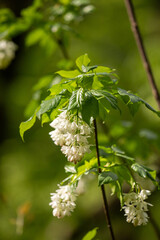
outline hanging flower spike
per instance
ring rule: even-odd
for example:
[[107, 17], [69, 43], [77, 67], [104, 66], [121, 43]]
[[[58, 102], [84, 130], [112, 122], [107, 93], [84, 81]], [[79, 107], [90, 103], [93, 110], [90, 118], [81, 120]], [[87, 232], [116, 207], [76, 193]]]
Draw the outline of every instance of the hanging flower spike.
[[147, 224], [149, 218], [147, 213], [146, 213], [148, 210], [148, 206], [153, 206], [153, 205], [144, 201], [145, 200], [146, 200], [151, 193], [149, 190], [144, 190], [144, 189], [138, 194], [134, 192], [124, 194], [124, 204], [123, 208], [125, 212], [125, 216], [127, 217], [126, 221], [128, 222], [132, 222], [134, 226], [145, 225]]
[[60, 186], [58, 190], [56, 190], [56, 193], [51, 193], [51, 201], [49, 205], [53, 208], [53, 216], [57, 217], [58, 218], [62, 218], [65, 216], [70, 216], [74, 209], [75, 209], [76, 205], [75, 203], [77, 195], [75, 192], [75, 191], [70, 185], [66, 185], [64, 186]]
[[17, 49], [17, 45], [12, 42], [13, 41], [1, 40], [0, 43], [0, 69], [5, 69], [7, 66], [8, 68], [8, 66], [15, 56], [15, 52]]
[[90, 135], [92, 130], [89, 126], [80, 119], [79, 118], [77, 123], [77, 117], [73, 117], [71, 122], [71, 116], [66, 112], [68, 111], [64, 111], [55, 119], [54, 119], [50, 125], [52, 127], [56, 129], [54, 130], [49, 133], [52, 139], [56, 145], [60, 145], [62, 153], [67, 157], [68, 161], [76, 163], [80, 161], [83, 157], [86, 152], [90, 153], [90, 146], [87, 139]]

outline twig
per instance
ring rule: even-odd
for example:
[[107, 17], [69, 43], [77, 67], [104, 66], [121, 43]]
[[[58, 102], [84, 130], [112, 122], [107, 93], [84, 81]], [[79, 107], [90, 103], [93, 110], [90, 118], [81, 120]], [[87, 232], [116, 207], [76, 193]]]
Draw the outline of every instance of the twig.
[[[109, 212], [109, 211], [106, 195], [104, 185], [101, 185], [101, 190], [103, 199], [104, 207], [105, 217], [106, 215], [107, 226], [110, 232], [111, 239], [114, 240], [115, 240], [115, 239], [112, 226], [110, 217]], [[95, 135], [96, 151], [97, 155], [98, 167], [98, 172], [101, 173], [100, 162], [99, 151], [98, 144], [98, 140], [97, 127], [96, 120], [94, 120], [94, 125]]]
[[159, 108], [160, 110], [160, 94], [156, 85], [156, 84], [152, 71], [150, 63], [148, 59], [146, 51], [144, 46], [143, 41], [139, 28], [136, 17], [132, 0], [125, 0], [125, 3], [129, 18], [133, 33], [139, 50], [143, 63], [145, 69], [152, 89], [152, 92], [157, 102]]
[[69, 57], [69, 55], [66, 48], [64, 43], [62, 39], [59, 38], [58, 40], [56, 37], [56, 41], [65, 59], [67, 60], [71, 59]]

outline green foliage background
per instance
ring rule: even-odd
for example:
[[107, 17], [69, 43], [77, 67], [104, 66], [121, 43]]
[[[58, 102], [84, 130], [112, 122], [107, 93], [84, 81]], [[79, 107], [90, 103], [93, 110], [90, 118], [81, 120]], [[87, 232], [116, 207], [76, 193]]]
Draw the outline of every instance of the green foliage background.
[[[24, 120], [24, 110], [32, 95], [32, 88], [39, 78], [46, 74], [54, 72], [62, 68], [56, 64], [63, 57], [56, 44], [53, 50], [53, 54], [48, 55], [44, 49], [38, 46], [26, 47], [24, 43], [25, 34], [14, 39], [19, 46], [15, 59], [7, 69], [0, 72], [0, 85], [1, 139], [0, 151], [1, 155], [0, 164], [0, 239], [7, 240], [11, 239], [57, 240], [80, 240], [86, 232], [95, 227], [99, 227], [97, 238], [101, 240], [106, 239], [107, 231], [102, 206], [102, 201], [99, 188], [97, 192], [97, 179], [89, 179], [86, 188], [86, 193], [78, 198], [76, 211], [71, 216], [59, 221], [52, 216], [51, 209], [48, 204], [50, 200], [49, 193], [55, 191], [57, 184], [65, 177], [63, 167], [67, 161], [51, 140], [48, 133], [51, 129], [47, 124], [41, 129], [39, 121], [34, 128], [25, 134], [25, 145], [19, 135], [19, 123]], [[92, 60], [92, 64], [104, 65], [116, 69], [120, 77], [119, 86], [137, 93], [154, 108], [158, 108], [154, 99], [133, 37], [123, 1], [113, 0], [92, 1], [96, 10], [82, 22], [76, 26], [80, 39], [70, 34], [70, 42], [68, 46], [68, 51], [72, 60], [87, 52]], [[131, 156], [137, 156], [138, 161], [159, 171], [160, 159], [160, 126], [158, 117], [141, 106], [135, 117], [131, 117], [127, 108], [122, 107], [122, 115], [114, 110], [110, 115], [106, 126], [99, 124], [99, 141], [108, 145], [117, 144]], [[160, 23], [159, 19], [160, 5], [158, 0], [151, 1], [147, 0], [134, 1], [140, 27], [159, 89], [160, 89], [160, 70], [159, 66], [160, 58], [158, 50], [160, 46]], [[111, 215], [117, 239], [151, 239], [156, 240], [156, 236], [150, 223], [145, 227], [135, 228], [130, 224], [126, 223], [118, 200], [108, 192]], [[159, 192], [154, 192], [149, 200], [154, 206], [150, 211], [160, 227], [159, 218]], [[1, 0], [0, 7], [11, 7], [18, 16], [21, 9], [25, 7], [22, 2]], [[23, 234], [19, 235], [16, 232], [16, 219], [21, 212], [25, 213]], [[155, 189], [150, 183], [142, 183], [143, 188]]]

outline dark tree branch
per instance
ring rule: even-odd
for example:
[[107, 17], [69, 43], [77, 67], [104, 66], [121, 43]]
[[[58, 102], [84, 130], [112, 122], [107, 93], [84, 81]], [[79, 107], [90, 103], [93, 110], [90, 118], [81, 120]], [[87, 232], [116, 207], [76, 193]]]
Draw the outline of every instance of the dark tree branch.
[[[160, 110], [160, 94], [157, 87], [152, 71], [150, 63], [147, 56], [146, 51], [144, 46], [142, 37], [140, 32], [133, 5], [132, 0], [125, 0], [125, 3], [127, 11], [132, 29], [137, 45], [143, 62], [144, 67], [146, 71], [152, 90], [154, 96], [157, 102], [159, 108]], [[150, 220], [153, 227], [158, 238], [159, 240], [160, 238], [160, 231], [156, 223], [150, 213]]]
[[[116, 240], [115, 239], [112, 226], [110, 217], [109, 212], [109, 211], [106, 195], [104, 185], [101, 185], [101, 190], [103, 199], [104, 207], [105, 217], [106, 215], [107, 226], [109, 230], [110, 234], [112, 240]], [[97, 155], [98, 167], [98, 172], [101, 173], [100, 162], [99, 150], [98, 145], [98, 138], [97, 127], [96, 120], [94, 120], [94, 127], [95, 135], [96, 151]]]
[[146, 51], [144, 46], [143, 41], [139, 28], [136, 17], [132, 0], [125, 0], [125, 3], [129, 18], [133, 33], [139, 50], [143, 63], [145, 69], [152, 89], [152, 92], [157, 102], [159, 108], [160, 110], [160, 94], [156, 85], [156, 84], [152, 71], [150, 63], [147, 56]]

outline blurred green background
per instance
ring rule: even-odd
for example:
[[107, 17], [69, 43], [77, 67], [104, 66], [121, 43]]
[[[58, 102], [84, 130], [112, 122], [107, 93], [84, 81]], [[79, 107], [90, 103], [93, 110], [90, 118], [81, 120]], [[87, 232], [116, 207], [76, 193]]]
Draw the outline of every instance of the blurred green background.
[[[29, 48], [25, 46], [25, 33], [13, 39], [19, 47], [16, 53], [16, 57], [8, 68], [0, 72], [0, 121], [1, 125], [0, 142], [0, 229], [0, 239], [5, 240], [80, 240], [86, 232], [97, 226], [100, 228], [96, 240], [109, 239], [102, 206], [100, 191], [97, 187], [97, 180], [91, 177], [86, 177], [86, 192], [78, 197], [76, 209], [72, 216], [59, 220], [52, 216], [52, 211], [49, 205], [50, 199], [50, 193], [55, 191], [59, 182], [67, 176], [64, 172], [65, 158], [51, 140], [48, 133], [52, 130], [47, 124], [41, 129], [39, 121], [34, 128], [25, 134], [25, 143], [23, 143], [19, 135], [19, 123], [24, 120], [24, 111], [32, 96], [32, 88], [39, 78], [58, 69], [57, 62], [63, 57], [58, 47], [49, 58], [42, 47], [34, 46]], [[68, 53], [73, 60], [86, 52], [92, 60], [92, 64], [103, 65], [116, 69], [120, 78], [118, 86], [137, 93], [146, 101], [157, 109], [157, 105], [153, 96], [132, 34], [125, 7], [124, 1], [114, 0], [94, 1], [95, 11], [82, 22], [75, 27], [81, 37], [69, 36]], [[160, 161], [160, 126], [158, 117], [148, 110], [141, 106], [135, 117], [131, 117], [127, 108], [123, 108], [121, 115], [114, 111], [109, 115], [106, 130], [109, 135], [104, 134], [103, 126], [99, 123], [99, 141], [108, 144], [117, 143], [132, 156], [136, 156], [140, 162], [159, 171]], [[134, 3], [138, 20], [148, 54], [159, 89], [160, 89], [160, 5], [159, 0], [135, 0]], [[110, 196], [110, 192], [107, 187], [111, 216], [116, 237], [120, 240], [149, 239], [156, 240], [157, 238], [151, 223], [146, 226], [134, 227], [126, 222], [118, 200], [114, 196]], [[18, 17], [21, 9], [28, 6], [33, 1], [1, 0], [0, 7], [10, 7]], [[149, 200], [154, 206], [149, 210], [160, 228], [159, 214], [160, 210], [160, 193], [155, 190]], [[142, 182], [142, 186], [154, 190], [154, 186]]]

